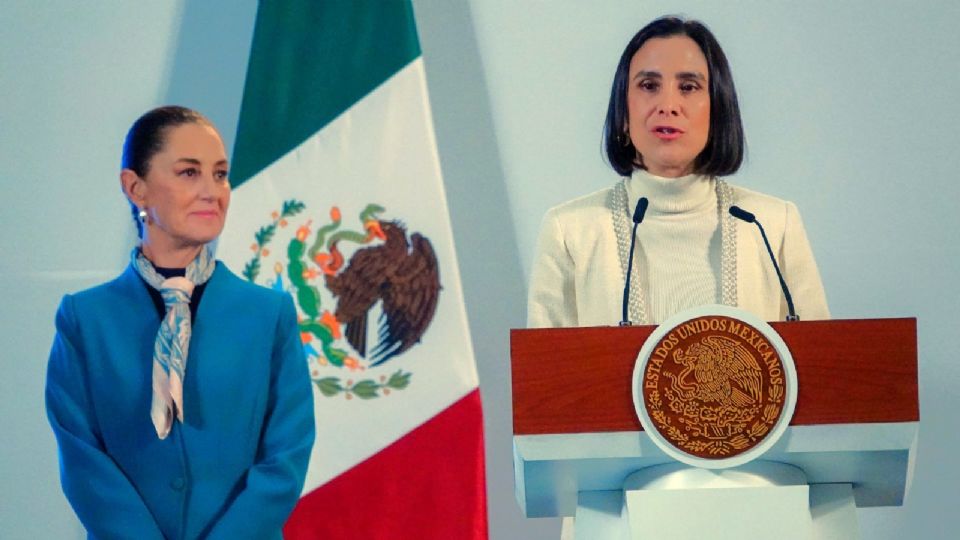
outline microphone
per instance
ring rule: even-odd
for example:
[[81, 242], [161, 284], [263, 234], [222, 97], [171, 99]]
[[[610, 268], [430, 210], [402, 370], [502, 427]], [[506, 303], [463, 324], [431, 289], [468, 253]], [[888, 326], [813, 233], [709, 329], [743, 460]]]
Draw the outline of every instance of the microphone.
[[729, 213], [734, 217], [748, 223], [754, 223], [759, 229], [767, 250], [776, 272], [784, 295], [788, 306], [788, 312], [787, 321], [798, 321], [799, 317], [796, 314], [792, 298], [773, 253], [764, 229], [753, 213], [744, 210], [734, 205], [729, 208]]
[[648, 199], [642, 196], [638, 201], [632, 219], [633, 225], [626, 277], [623, 295], [622, 310], [622, 319], [619, 326], [628, 326], [632, 325], [628, 318], [628, 310], [629, 294], [636, 239], [636, 233], [638, 225], [643, 221], [648, 205]]

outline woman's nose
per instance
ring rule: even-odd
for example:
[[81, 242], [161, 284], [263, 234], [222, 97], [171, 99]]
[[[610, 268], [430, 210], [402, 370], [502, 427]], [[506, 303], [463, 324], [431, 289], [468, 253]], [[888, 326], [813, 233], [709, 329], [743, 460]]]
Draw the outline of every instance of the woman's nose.
[[202, 199], [207, 200], [215, 199], [216, 193], [216, 188], [217, 180], [213, 174], [203, 174], [202, 177], [199, 188], [199, 194]]
[[679, 116], [679, 97], [677, 92], [668, 89], [661, 94], [662, 98], [658, 107], [658, 114], [668, 116]]

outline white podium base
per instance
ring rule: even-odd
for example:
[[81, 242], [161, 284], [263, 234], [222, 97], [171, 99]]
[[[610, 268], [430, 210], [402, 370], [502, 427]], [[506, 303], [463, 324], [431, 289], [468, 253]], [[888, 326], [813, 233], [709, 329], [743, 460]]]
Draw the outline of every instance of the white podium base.
[[728, 539], [747, 540], [776, 538], [786, 540], [854, 540], [860, 537], [851, 484], [806, 485], [803, 473], [793, 466], [769, 462], [754, 462], [738, 468], [718, 470], [698, 469], [676, 464], [651, 467], [630, 475], [624, 483], [624, 490], [581, 492], [578, 497], [574, 536], [575, 540], [640, 540], [669, 538], [677, 540]]

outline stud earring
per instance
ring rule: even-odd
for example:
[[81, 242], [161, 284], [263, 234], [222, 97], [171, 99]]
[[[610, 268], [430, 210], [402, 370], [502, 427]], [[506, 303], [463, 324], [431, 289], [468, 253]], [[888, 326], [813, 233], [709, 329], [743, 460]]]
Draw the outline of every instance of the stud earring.
[[147, 215], [148, 215], [146, 210], [144, 209], [140, 209], [138, 213], [138, 217], [139, 219], [142, 223], [146, 223]]

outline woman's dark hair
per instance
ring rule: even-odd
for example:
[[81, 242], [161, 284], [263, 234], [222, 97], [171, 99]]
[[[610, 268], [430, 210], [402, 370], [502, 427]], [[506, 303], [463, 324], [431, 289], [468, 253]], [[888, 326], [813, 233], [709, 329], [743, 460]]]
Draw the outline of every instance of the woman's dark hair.
[[610, 164], [620, 175], [629, 176], [636, 168], [645, 168], [637, 159], [637, 151], [630, 139], [627, 131], [628, 119], [627, 90], [630, 62], [637, 51], [651, 38], [662, 38], [680, 35], [686, 36], [696, 42], [706, 59], [708, 70], [708, 84], [711, 108], [708, 138], [705, 149], [694, 159], [694, 173], [712, 176], [723, 176], [735, 173], [743, 161], [745, 141], [739, 107], [733, 80], [727, 60], [717, 40], [705, 25], [697, 21], [668, 16], [654, 20], [639, 31], [629, 42], [622, 54], [614, 76], [603, 135], [605, 149]]
[[[148, 174], [151, 158], [162, 150], [166, 141], [166, 133], [168, 129], [190, 123], [199, 123], [213, 127], [212, 123], [204, 116], [198, 112], [182, 106], [163, 106], [151, 110], [139, 117], [131, 126], [124, 141], [121, 162], [121, 169], [130, 169], [143, 179]], [[143, 236], [143, 226], [138, 217], [139, 209], [131, 202], [131, 209], [137, 228], [139, 238]]]

